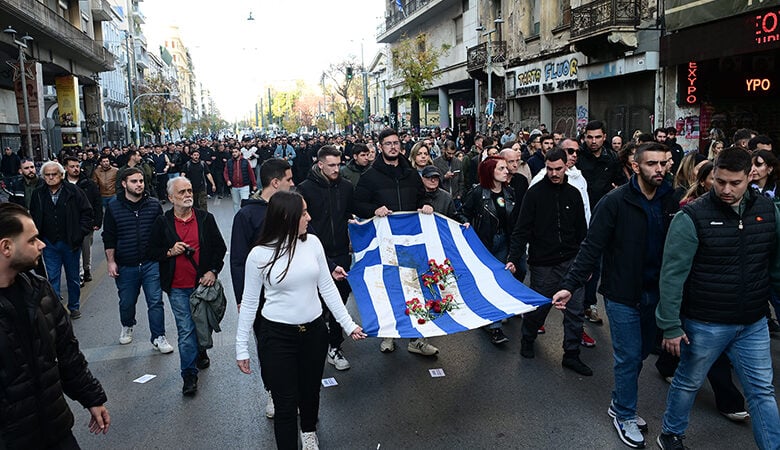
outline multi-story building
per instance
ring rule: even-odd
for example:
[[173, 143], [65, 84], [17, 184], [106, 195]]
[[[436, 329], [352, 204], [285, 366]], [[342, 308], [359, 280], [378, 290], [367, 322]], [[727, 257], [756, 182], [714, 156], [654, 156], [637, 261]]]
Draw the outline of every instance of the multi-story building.
[[116, 58], [114, 69], [100, 74], [100, 84], [102, 89], [103, 109], [103, 119], [104, 123], [102, 145], [121, 145], [130, 142], [129, 126], [130, 122], [129, 110], [128, 77], [131, 72], [129, 47], [130, 36], [127, 31], [128, 18], [124, 0], [109, 0], [111, 5], [112, 20], [103, 22], [104, 45]]
[[[438, 112], [438, 126], [445, 127], [452, 126], [474, 128], [479, 97], [475, 96], [475, 87], [479, 84], [470, 76], [466, 62], [467, 49], [478, 44], [478, 34], [476, 30], [479, 23], [477, 5], [481, 0], [402, 0], [400, 9], [395, 0], [386, 0], [386, 15], [378, 30], [377, 42], [389, 44], [388, 56], [403, 38], [425, 34], [429, 48], [439, 48], [445, 43], [450, 49], [439, 58], [436, 77], [421, 103], [421, 126], [425, 119], [425, 112], [432, 109]], [[401, 81], [395, 74], [391, 58], [387, 58], [386, 64], [387, 70], [385, 88], [382, 93], [387, 99], [392, 126], [400, 126], [405, 118], [400, 112], [407, 94]]]
[[[48, 157], [63, 145], [79, 145], [82, 141], [82, 133], [96, 133], [102, 113], [98, 73], [113, 70], [115, 57], [103, 46], [104, 37], [101, 22], [112, 20], [112, 9], [106, 0], [65, 1], [55, 0], [0, 0], [0, 12], [6, 32], [0, 34], [0, 61], [19, 61], [20, 47], [26, 62], [22, 69], [17, 62], [13, 70], [0, 72], [0, 145], [28, 149], [27, 135], [30, 134], [30, 146], [37, 157]], [[46, 105], [45, 86], [58, 86], [56, 103]], [[29, 116], [29, 124], [25, 117], [25, 102]], [[25, 80], [23, 91], [21, 79]]]
[[192, 59], [188, 50], [182, 40], [179, 28], [175, 26], [170, 26], [167, 31], [164, 41], [164, 47], [171, 54], [174, 67], [175, 65], [178, 80], [179, 98], [182, 103], [183, 113], [183, 117], [182, 121], [185, 125], [193, 121], [196, 117], [199, 110], [199, 100], [201, 96], [196, 87], [197, 86], [194, 71]]
[[661, 77], [664, 84], [659, 96], [663, 101], [663, 107], [658, 110], [659, 121], [678, 130], [678, 139], [685, 148], [698, 148], [703, 152], [708, 151], [711, 130], [726, 137], [726, 145], [730, 145], [733, 134], [738, 128], [749, 128], [773, 138], [775, 150], [780, 143], [780, 40], [780, 8], [777, 1], [707, 2], [689, 2], [678, 0], [665, 0], [664, 4], [665, 18], [665, 33], [661, 40]]

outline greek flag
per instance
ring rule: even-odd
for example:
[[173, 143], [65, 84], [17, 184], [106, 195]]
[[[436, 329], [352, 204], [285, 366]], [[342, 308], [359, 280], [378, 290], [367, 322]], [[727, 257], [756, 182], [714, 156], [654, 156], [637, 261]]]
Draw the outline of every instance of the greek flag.
[[395, 0], [396, 7], [397, 7], [399, 11], [403, 13], [404, 11], [403, 5], [402, 4], [402, 0]]
[[[530, 311], [550, 301], [516, 280], [510, 272], [504, 269], [504, 264], [495, 259], [483, 245], [474, 231], [438, 214], [430, 215], [413, 212], [405, 212], [350, 225], [349, 229], [355, 260], [348, 277], [360, 314], [364, 331], [370, 336], [414, 338], [446, 335], [481, 327], [512, 316]], [[433, 320], [421, 324], [413, 315], [406, 315], [407, 301], [414, 298], [429, 299], [428, 288], [423, 286], [420, 275], [427, 271], [431, 259], [441, 262], [449, 258], [456, 277], [455, 282], [447, 285], [440, 295], [452, 294], [458, 307]]]

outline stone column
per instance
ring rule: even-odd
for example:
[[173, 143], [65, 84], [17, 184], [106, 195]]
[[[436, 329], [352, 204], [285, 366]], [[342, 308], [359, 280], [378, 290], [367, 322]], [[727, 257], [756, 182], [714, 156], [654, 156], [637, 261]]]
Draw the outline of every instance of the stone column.
[[438, 89], [439, 107], [440, 124], [439, 125], [442, 130], [446, 128], [450, 127], [449, 106], [450, 101], [447, 89], [442, 87]]

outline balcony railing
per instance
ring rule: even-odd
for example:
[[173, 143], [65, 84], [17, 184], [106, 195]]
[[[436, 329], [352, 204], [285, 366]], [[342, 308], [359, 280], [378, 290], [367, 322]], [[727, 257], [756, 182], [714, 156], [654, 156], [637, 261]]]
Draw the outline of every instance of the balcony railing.
[[[488, 42], [484, 42], [468, 49], [467, 54], [467, 70], [470, 71], [479, 70], [486, 67], [488, 58]], [[498, 65], [506, 62], [507, 48], [506, 41], [491, 41], [491, 63]]]
[[595, 1], [585, 4], [572, 10], [572, 16], [571, 37], [574, 39], [602, 32], [608, 32], [614, 27], [635, 26], [639, 24], [640, 20], [640, 4], [639, 0], [595, 0]]
[[109, 71], [114, 69], [114, 56], [97, 41], [90, 39], [75, 26], [39, 1], [21, 0], [3, 0], [0, 4], [0, 15], [4, 15], [6, 11], [42, 32], [42, 37], [35, 36], [37, 41], [52, 46], [55, 51], [60, 49], [67, 50], [77, 55], [80, 59], [80, 63], [93, 72]]
[[434, 3], [441, 0], [402, 0], [403, 8], [403, 13], [396, 8], [394, 2], [392, 12], [386, 17], [384, 22], [380, 24], [377, 30], [377, 34], [378, 36], [391, 29], [396, 25], [427, 5], [431, 3]]

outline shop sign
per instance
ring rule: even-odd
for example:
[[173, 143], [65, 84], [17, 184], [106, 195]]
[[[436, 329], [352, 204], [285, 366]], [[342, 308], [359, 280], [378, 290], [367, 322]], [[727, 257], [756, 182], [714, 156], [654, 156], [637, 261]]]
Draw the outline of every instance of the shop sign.
[[542, 94], [540, 93], [551, 94], [579, 89], [578, 79], [579, 65], [585, 61], [585, 56], [579, 52], [549, 60], [526, 65], [507, 70], [515, 79], [515, 90], [511, 94], [517, 97], [523, 97]]
[[780, 8], [776, 11], [769, 11], [756, 15], [754, 20], [755, 32], [755, 43], [760, 47], [772, 42], [780, 41]]
[[672, 31], [721, 19], [725, 19], [755, 11], [765, 9], [771, 2], [767, 0], [720, 0], [716, 1], [664, 0], [665, 23], [667, 31]]
[[685, 65], [681, 65], [678, 71], [678, 105], [685, 106], [695, 105], [699, 103], [699, 96], [698, 89], [699, 85], [698, 76], [698, 66], [696, 62], [692, 61]]

